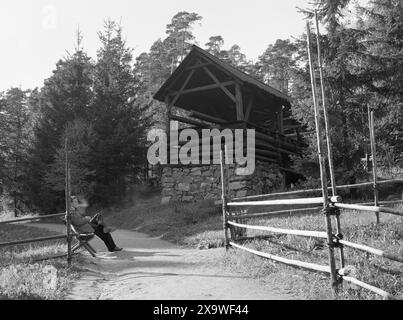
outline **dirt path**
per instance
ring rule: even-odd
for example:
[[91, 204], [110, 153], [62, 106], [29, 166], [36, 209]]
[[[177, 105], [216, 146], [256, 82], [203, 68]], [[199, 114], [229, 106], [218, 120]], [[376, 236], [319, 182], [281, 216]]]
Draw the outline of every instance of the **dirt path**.
[[[118, 245], [125, 249], [121, 252], [113, 253], [105, 252], [106, 249], [102, 241], [97, 238], [90, 242], [99, 254], [99, 258], [85, 257], [85, 266], [86, 271], [81, 279], [75, 283], [73, 290], [67, 299], [134, 300], [169, 300], [192, 300], [196, 299], [211, 300], [284, 300], [295, 299], [290, 295], [281, 293], [259, 284], [256, 280], [227, 272], [223, 270], [219, 263], [225, 251], [224, 249], [200, 250], [182, 248], [157, 238], [153, 238], [141, 233], [121, 230], [117, 230], [112, 234]], [[64, 231], [63, 225], [43, 224], [37, 224], [36, 226], [56, 231]]]

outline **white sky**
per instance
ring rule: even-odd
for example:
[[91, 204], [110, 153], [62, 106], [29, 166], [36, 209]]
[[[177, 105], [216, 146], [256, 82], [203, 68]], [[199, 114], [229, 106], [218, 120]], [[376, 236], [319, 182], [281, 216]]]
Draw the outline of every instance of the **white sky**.
[[148, 50], [154, 41], [165, 36], [166, 26], [178, 11], [196, 12], [203, 17], [202, 23], [194, 28], [194, 33], [202, 48], [210, 36], [222, 35], [227, 49], [236, 42], [249, 59], [256, 59], [266, 49], [269, 44], [280, 38], [284, 39], [304, 33], [305, 22], [296, 7], [307, 7], [310, 0], [167, 0], [38, 0], [0, 0], [0, 30], [2, 39], [0, 43], [0, 92], [16, 85], [25, 89], [43, 85], [43, 80], [50, 76], [57, 61], [66, 55], [66, 50], [72, 52], [74, 48], [76, 30], [79, 25], [84, 37], [83, 45], [88, 54], [94, 58], [99, 44], [97, 32], [102, 29], [104, 20], [109, 17], [117, 21], [121, 20], [128, 45], [134, 49], [134, 56]]

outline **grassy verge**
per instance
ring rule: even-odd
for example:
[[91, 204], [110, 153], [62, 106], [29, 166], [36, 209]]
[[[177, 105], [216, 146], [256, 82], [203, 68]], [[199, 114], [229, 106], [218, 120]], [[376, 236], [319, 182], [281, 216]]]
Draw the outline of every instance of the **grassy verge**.
[[195, 247], [205, 249], [223, 246], [221, 214], [220, 209], [211, 202], [204, 202], [196, 204], [191, 204], [181, 203], [169, 205], [160, 205], [160, 197], [154, 197], [150, 199], [138, 201], [136, 205], [125, 209], [110, 209], [104, 212], [107, 223], [119, 228], [137, 231], [146, 233], [152, 236], [159, 236], [163, 239], [181, 245]]
[[[65, 259], [58, 259], [35, 263], [34, 260], [54, 255], [62, 254], [66, 252], [66, 246], [64, 240], [54, 241], [9, 247], [0, 249], [0, 299], [37, 300], [57, 300], [62, 299], [70, 287], [72, 281], [78, 277], [78, 270], [73, 267], [67, 268]], [[55, 235], [55, 233], [22, 224], [14, 224], [12, 225], [0, 225], [0, 242], [4, 242]]]
[[[210, 203], [192, 204], [181, 204], [166, 206], [158, 206], [159, 198], [153, 198], [126, 209], [109, 213], [107, 220], [119, 228], [141, 231], [179, 244], [201, 249], [216, 248], [224, 245], [220, 208]], [[239, 250], [231, 249], [226, 255], [223, 263], [225, 267], [235, 272], [240, 272], [258, 278], [272, 288], [280, 288], [304, 299], [331, 299], [331, 293], [328, 276], [297, 269], [264, 259]], [[403, 254], [403, 218], [381, 214], [381, 224], [375, 225], [375, 214], [343, 210], [341, 219], [342, 231], [347, 240], [385, 250], [397, 254]], [[402, 281], [403, 269], [401, 264], [347, 248], [345, 252], [347, 264], [355, 266], [357, 273], [357, 278], [396, 295], [403, 295], [403, 285]], [[247, 247], [285, 257], [324, 265], [328, 265], [328, 251], [325, 241], [291, 236], [272, 235], [269, 239], [248, 241], [243, 243]], [[325, 231], [324, 217], [318, 213], [311, 215], [251, 220], [249, 224], [295, 229]], [[378, 299], [379, 297], [368, 292], [345, 285], [339, 298], [344, 299]], [[265, 234], [264, 232], [247, 230], [247, 237]]]

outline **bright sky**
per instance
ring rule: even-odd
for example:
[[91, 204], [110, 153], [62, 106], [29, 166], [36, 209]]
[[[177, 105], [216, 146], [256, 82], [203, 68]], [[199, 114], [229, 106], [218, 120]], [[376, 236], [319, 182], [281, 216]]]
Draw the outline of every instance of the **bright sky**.
[[203, 17], [201, 24], [194, 27], [194, 33], [202, 48], [210, 36], [222, 35], [227, 49], [236, 42], [249, 59], [256, 60], [269, 44], [280, 38], [284, 39], [301, 34], [304, 30], [305, 22], [296, 7], [307, 7], [310, 0], [169, 0], [47, 0], [0, 0], [0, 28], [2, 36], [0, 43], [0, 92], [14, 86], [19, 86], [25, 89], [42, 86], [44, 80], [50, 76], [55, 67], [56, 62], [74, 49], [75, 33], [79, 25], [84, 37], [83, 45], [88, 54], [94, 58], [99, 44], [97, 33], [102, 28], [104, 20], [109, 17], [117, 21], [121, 20], [128, 45], [134, 49], [135, 56], [149, 49], [154, 41], [165, 36], [166, 26], [178, 11], [196, 12]]

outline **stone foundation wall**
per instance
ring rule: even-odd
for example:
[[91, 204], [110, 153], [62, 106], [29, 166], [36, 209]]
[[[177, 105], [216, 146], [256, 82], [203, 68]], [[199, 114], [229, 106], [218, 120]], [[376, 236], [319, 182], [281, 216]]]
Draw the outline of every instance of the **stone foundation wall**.
[[[212, 200], [216, 201], [221, 199], [221, 190], [220, 169], [220, 165], [209, 165], [211, 166], [189, 167], [168, 167], [163, 168], [161, 181], [162, 191], [162, 202], [163, 204], [175, 201], [186, 202], [193, 201]], [[229, 197], [241, 197], [283, 190], [285, 186], [285, 180], [284, 176], [280, 171], [278, 165], [257, 162], [255, 172], [249, 176], [237, 176], [235, 173], [235, 166], [229, 167]]]

